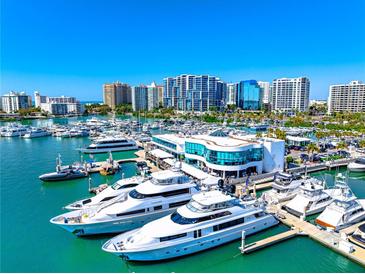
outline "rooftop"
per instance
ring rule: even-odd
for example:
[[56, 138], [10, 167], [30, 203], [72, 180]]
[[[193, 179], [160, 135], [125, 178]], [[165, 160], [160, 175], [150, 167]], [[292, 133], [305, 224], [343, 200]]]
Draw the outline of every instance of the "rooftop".
[[202, 192], [193, 196], [193, 199], [197, 202], [203, 205], [210, 206], [208, 205], [216, 204], [229, 201], [236, 199], [235, 198], [231, 196], [223, 194], [221, 191], [217, 190], [212, 190], [214, 191]]

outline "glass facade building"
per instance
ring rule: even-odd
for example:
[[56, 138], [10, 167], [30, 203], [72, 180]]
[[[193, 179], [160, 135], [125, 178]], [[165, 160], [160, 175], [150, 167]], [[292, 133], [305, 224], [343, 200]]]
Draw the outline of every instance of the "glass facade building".
[[188, 154], [192, 154], [204, 157], [208, 163], [219, 165], [227, 165], [231, 166], [238, 165], [244, 165], [250, 162], [257, 161], [263, 161], [263, 148], [253, 148], [243, 151], [232, 152], [222, 151], [218, 151], [207, 149], [204, 145], [190, 142], [185, 142], [185, 152]]
[[176, 144], [171, 143], [161, 139], [160, 138], [152, 137], [152, 141], [159, 144], [169, 148], [171, 148], [175, 150], [177, 149], [177, 148]]
[[238, 107], [244, 110], [260, 110], [261, 106], [262, 98], [261, 100], [262, 93], [258, 84], [256, 80], [245, 80], [247, 81], [242, 81], [238, 84], [237, 93], [236, 103], [237, 107]]

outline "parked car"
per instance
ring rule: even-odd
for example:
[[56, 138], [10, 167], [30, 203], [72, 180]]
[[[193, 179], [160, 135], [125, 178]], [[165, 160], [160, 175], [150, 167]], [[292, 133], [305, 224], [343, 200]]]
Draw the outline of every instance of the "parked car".
[[309, 161], [309, 155], [304, 153], [303, 153], [299, 155], [301, 156], [300, 157], [302, 161]]
[[341, 156], [342, 157], [346, 158], [351, 157], [351, 154], [348, 152], [343, 150], [339, 150], [338, 152], [337, 150], [337, 154]]

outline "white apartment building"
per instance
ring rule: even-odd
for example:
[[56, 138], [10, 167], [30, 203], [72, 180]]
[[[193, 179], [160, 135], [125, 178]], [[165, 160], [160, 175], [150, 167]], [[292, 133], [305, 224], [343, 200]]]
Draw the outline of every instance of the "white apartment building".
[[351, 81], [349, 84], [331, 85], [329, 89], [328, 106], [328, 113], [331, 114], [335, 112], [361, 112], [365, 111], [365, 84], [360, 81]]
[[35, 100], [35, 106], [40, 108], [44, 111], [54, 115], [80, 114], [82, 114], [84, 110], [83, 105], [74, 97], [69, 97], [65, 96], [55, 97], [41, 96], [39, 92], [37, 90], [34, 94]]
[[257, 82], [260, 87], [261, 93], [262, 103], [264, 104], [268, 104], [270, 101], [270, 82], [267, 82], [259, 81]]
[[159, 90], [155, 82], [152, 82], [150, 86], [148, 86], [148, 93], [147, 97], [148, 103], [147, 101], [148, 106], [148, 110], [150, 111], [154, 109], [154, 108], [158, 108], [159, 104]]
[[32, 107], [32, 98], [24, 92], [16, 92], [12, 91], [8, 93], [10, 94], [6, 94], [1, 97], [1, 102], [2, 110], [7, 113], [14, 113], [20, 110], [21, 109], [26, 109]]
[[310, 83], [309, 79], [305, 77], [300, 77], [298, 78], [282, 78], [273, 80], [271, 91], [272, 110], [280, 112], [293, 113], [296, 111], [302, 112], [308, 110], [309, 103], [309, 99]]
[[227, 92], [226, 105], [236, 105], [237, 92], [238, 87], [238, 83], [231, 83], [227, 84]]

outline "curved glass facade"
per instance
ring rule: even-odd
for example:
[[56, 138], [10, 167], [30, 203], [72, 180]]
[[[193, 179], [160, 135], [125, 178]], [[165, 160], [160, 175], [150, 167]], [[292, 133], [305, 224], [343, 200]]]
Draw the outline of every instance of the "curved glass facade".
[[153, 141], [164, 146], [171, 148], [175, 150], [177, 149], [177, 146], [175, 144], [168, 142], [164, 140], [162, 140], [156, 137], [152, 137], [152, 141]]
[[255, 161], [263, 161], [263, 148], [253, 148], [248, 150], [235, 152], [218, 151], [207, 149], [204, 145], [190, 142], [185, 142], [185, 152], [189, 154], [199, 155], [205, 158], [207, 162], [214, 164], [221, 165], [243, 165]]

